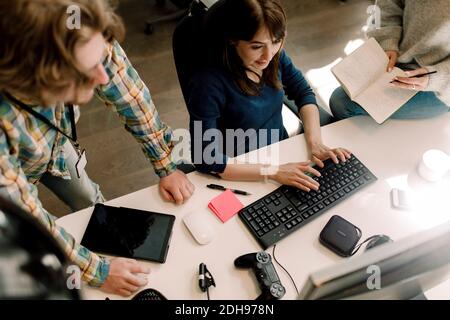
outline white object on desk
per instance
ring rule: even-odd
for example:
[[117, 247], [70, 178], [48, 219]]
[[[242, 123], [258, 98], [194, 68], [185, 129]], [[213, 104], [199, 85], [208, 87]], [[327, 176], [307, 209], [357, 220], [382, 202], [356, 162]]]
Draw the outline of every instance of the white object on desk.
[[199, 211], [195, 211], [186, 215], [183, 219], [186, 226], [196, 241], [200, 244], [204, 245], [210, 243], [213, 239], [215, 235], [215, 231], [211, 225], [206, 219], [205, 214]]
[[419, 173], [421, 177], [428, 181], [433, 182], [440, 180], [448, 171], [450, 168], [450, 158], [445, 152], [436, 149], [432, 149], [425, 152], [422, 156], [422, 158], [418, 168]]
[[[355, 117], [333, 123], [322, 128], [323, 139], [330, 146], [341, 146], [349, 149], [378, 177], [377, 181], [318, 217], [277, 244], [277, 258], [289, 272], [299, 288], [304, 286], [309, 274], [333, 265], [343, 260], [318, 244], [318, 235], [332, 215], [338, 214], [359, 226], [366, 235], [384, 233], [396, 241], [420, 231], [436, 226], [449, 220], [448, 208], [436, 206], [430, 210], [430, 205], [413, 213], [395, 210], [391, 207], [388, 195], [393, 186], [393, 181], [407, 179], [412, 172], [417, 172], [417, 164], [424, 150], [439, 149], [450, 155], [450, 114], [423, 120], [389, 120], [381, 126], [366, 116]], [[212, 272], [218, 286], [212, 293], [212, 299], [253, 299], [261, 293], [256, 279], [246, 270], [238, 270], [233, 263], [235, 258], [249, 252], [259, 252], [261, 248], [237, 215], [223, 225], [207, 208], [208, 202], [217, 192], [209, 189], [199, 190], [206, 185], [218, 181], [209, 176], [194, 172], [187, 175], [197, 190], [187, 202], [180, 206], [162, 201], [157, 184], [107, 202], [111, 205], [129, 207], [151, 211], [172, 213], [176, 216], [169, 253], [165, 264], [143, 261], [139, 262], [151, 268], [149, 284], [170, 299], [204, 299], [204, 294], [198, 287], [198, 264], [203, 261]], [[256, 150], [235, 160], [255, 159], [262, 162], [271, 155], [270, 164], [275, 165], [292, 162], [303, 161], [308, 157], [304, 135], [299, 135], [269, 146], [265, 150]], [[182, 218], [186, 213], [195, 211], [202, 215], [215, 230], [215, 239], [207, 245], [198, 245], [186, 230]], [[92, 207], [57, 219], [57, 223], [73, 235], [77, 241], [81, 240], [92, 212]], [[228, 181], [229, 187], [251, 191], [252, 195], [240, 199], [245, 206], [278, 188], [279, 184], [271, 182]], [[297, 299], [297, 294], [288, 275], [275, 265], [282, 284], [286, 287], [286, 294], [282, 299]], [[425, 294], [432, 299], [450, 298], [450, 281], [439, 286], [439, 290], [430, 290]], [[105, 299], [106, 294], [95, 287], [82, 286], [84, 295], [88, 299]], [[445, 185], [450, 185], [450, 175], [443, 178]], [[111, 299], [124, 299], [120, 296], [108, 294]], [[275, 162], [273, 155], [279, 155]], [[266, 151], [270, 147], [273, 153]]]

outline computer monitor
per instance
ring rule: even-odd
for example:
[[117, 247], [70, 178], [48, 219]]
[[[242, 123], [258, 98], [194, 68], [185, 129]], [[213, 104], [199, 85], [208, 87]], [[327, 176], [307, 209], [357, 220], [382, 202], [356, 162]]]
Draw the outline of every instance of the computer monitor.
[[299, 295], [299, 299], [412, 299], [420, 297], [421, 293], [441, 283], [450, 276], [450, 221], [437, 227], [413, 235], [395, 242], [387, 243], [380, 245], [340, 263], [311, 274], [307, 280]]

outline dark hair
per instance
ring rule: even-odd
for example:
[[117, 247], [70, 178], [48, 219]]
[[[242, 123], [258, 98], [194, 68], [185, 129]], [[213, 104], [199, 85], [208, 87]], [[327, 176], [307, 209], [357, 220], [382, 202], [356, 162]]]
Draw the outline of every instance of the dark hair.
[[252, 81], [248, 78], [246, 72], [248, 70], [244, 65], [235, 48], [232, 42], [240, 40], [248, 41], [252, 40], [261, 27], [267, 27], [270, 35], [273, 39], [283, 41], [286, 34], [286, 15], [279, 0], [223, 0], [221, 11], [222, 11], [222, 38], [221, 45], [223, 66], [230, 72], [239, 88], [247, 95], [258, 95], [260, 91], [261, 86], [265, 84], [277, 89], [281, 89], [282, 85], [278, 76], [278, 71], [280, 52], [275, 55], [261, 76], [259, 84]]

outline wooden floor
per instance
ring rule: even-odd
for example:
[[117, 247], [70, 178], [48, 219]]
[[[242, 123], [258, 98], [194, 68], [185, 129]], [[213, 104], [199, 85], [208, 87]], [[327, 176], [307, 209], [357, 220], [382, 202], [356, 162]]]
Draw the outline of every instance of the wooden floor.
[[[343, 2], [336, 0], [282, 0], [288, 16], [288, 35], [285, 47], [292, 60], [305, 74], [318, 95], [321, 105], [327, 107], [329, 96], [337, 84], [329, 70], [330, 66], [345, 55], [346, 50], [360, 39], [365, 37], [362, 29], [368, 18], [366, 9], [373, 1], [365, 0], [350, 0]], [[87, 105], [81, 108], [81, 117], [78, 126], [81, 146], [87, 149], [88, 159], [87, 171], [92, 180], [99, 184], [106, 199], [111, 199], [141, 189], [159, 182], [151, 166], [132, 136], [125, 131], [116, 114], [107, 109], [102, 103], [95, 99]], [[143, 33], [144, 23], [148, 18], [170, 12], [174, 9], [169, 2], [165, 8], [157, 8], [152, 0], [121, 0], [118, 10], [125, 23], [127, 30], [126, 40], [122, 44], [130, 59], [142, 78], [149, 88], [162, 120], [173, 128], [188, 128], [188, 116], [178, 83], [171, 48], [171, 38], [176, 22], [168, 22], [155, 25], [154, 35], [148, 36]], [[39, 189], [40, 198], [47, 210], [57, 216], [61, 216], [70, 212], [69, 208], [41, 185]]]

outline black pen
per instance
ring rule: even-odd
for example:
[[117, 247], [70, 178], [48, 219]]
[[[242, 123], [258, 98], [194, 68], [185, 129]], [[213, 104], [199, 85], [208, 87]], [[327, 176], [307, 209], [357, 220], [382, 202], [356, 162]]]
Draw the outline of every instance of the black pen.
[[[223, 186], [215, 184], [208, 184], [207, 187], [211, 189], [220, 190], [224, 191], [228, 189]], [[230, 189], [233, 193], [243, 195], [251, 195], [251, 194], [245, 191], [233, 189]]]
[[[437, 73], [437, 71], [432, 71], [430, 72], [429, 72], [413, 76], [407, 78], [418, 78], [429, 75]], [[394, 80], [390, 81], [390, 83], [394, 83], [392, 82], [396, 81], [395, 78]]]

